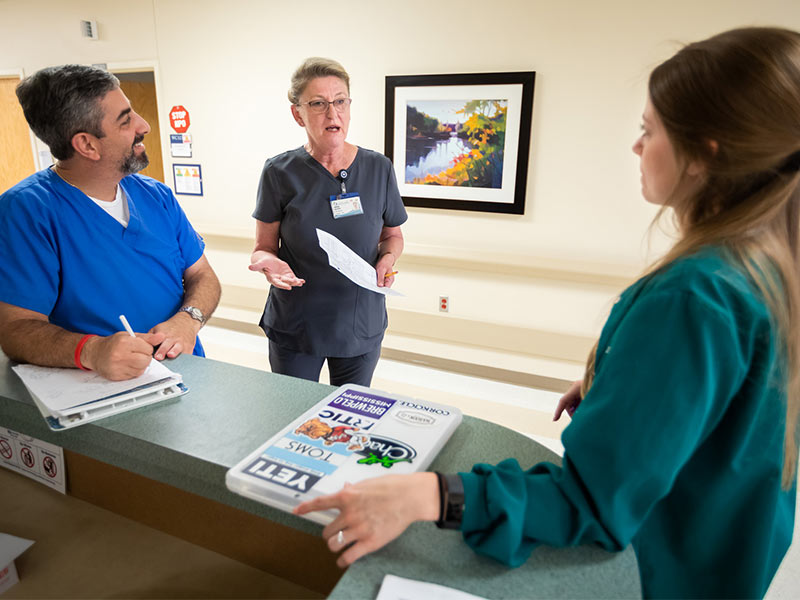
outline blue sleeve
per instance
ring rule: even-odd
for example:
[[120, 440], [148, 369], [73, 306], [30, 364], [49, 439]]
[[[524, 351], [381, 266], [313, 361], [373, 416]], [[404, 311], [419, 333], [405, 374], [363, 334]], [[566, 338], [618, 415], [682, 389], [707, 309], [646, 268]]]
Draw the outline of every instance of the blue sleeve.
[[751, 353], [731, 317], [690, 293], [654, 293], [633, 303], [603, 352], [594, 383], [562, 437], [565, 449], [563, 467], [541, 462], [525, 472], [513, 458], [494, 466], [479, 464], [463, 476], [466, 499], [462, 530], [465, 540], [475, 550], [513, 566], [523, 563], [538, 543], [561, 547], [594, 542], [609, 550], [622, 550], [628, 545], [653, 505], [668, 493], [679, 471], [713, 428], [744, 379]]
[[49, 315], [57, 301], [60, 277], [60, 261], [50, 222], [50, 216], [35, 193], [28, 191], [17, 192], [12, 196], [0, 196], [0, 301], [43, 314]]

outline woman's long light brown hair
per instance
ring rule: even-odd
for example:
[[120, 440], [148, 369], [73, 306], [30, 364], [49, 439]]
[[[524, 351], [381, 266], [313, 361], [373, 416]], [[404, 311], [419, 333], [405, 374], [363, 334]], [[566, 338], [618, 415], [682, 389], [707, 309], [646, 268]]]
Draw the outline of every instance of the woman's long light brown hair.
[[[797, 428], [800, 405], [800, 255], [797, 248], [800, 219], [800, 33], [780, 28], [744, 28], [729, 31], [687, 46], [654, 70], [649, 79], [649, 97], [670, 138], [680, 164], [699, 160], [705, 167], [705, 178], [699, 189], [687, 197], [670, 199], [681, 238], [669, 252], [646, 271], [653, 274], [677, 260], [710, 245], [725, 247], [742, 266], [760, 291], [769, 310], [777, 332], [787, 399], [784, 461], [782, 479], [784, 489], [790, 488], [797, 472]], [[590, 387], [594, 372], [595, 347], [589, 357], [581, 395]]]

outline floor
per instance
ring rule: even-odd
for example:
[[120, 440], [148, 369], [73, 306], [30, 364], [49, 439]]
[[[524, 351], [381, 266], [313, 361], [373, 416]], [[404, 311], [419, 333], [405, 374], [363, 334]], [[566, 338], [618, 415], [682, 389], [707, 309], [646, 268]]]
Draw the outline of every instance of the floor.
[[[5, 594], [3, 598], [232, 598], [265, 597], [308, 598], [318, 597], [314, 592], [70, 497], [65, 497], [21, 476], [0, 469], [0, 530], [38, 541], [17, 562], [21, 581]], [[455, 374], [404, 363], [382, 360], [375, 373], [373, 387], [405, 395], [458, 406], [464, 413], [498, 423], [527, 435], [559, 453], [564, 452], [558, 438], [567, 421], [554, 423], [551, 415], [560, 394]], [[203, 338], [209, 357], [268, 370], [266, 343], [261, 337], [208, 327], [204, 331]], [[796, 518], [795, 543], [787, 555], [766, 597], [770, 600], [780, 600], [800, 597], [800, 518]], [[327, 382], [327, 374], [323, 372], [322, 381]]]

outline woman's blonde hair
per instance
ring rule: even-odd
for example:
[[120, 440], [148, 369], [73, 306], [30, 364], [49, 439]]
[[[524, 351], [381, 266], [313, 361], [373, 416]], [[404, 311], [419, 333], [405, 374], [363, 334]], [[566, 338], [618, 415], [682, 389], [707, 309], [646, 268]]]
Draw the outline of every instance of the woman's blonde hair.
[[295, 71], [292, 76], [288, 96], [289, 101], [295, 105], [299, 104], [299, 99], [309, 82], [316, 78], [332, 76], [337, 77], [345, 83], [349, 95], [349, 75], [340, 63], [331, 59], [319, 57], [311, 57], [306, 59]]
[[[705, 166], [704, 182], [696, 192], [670, 202], [681, 236], [673, 248], [646, 272], [650, 275], [709, 244], [724, 247], [735, 257], [761, 292], [777, 329], [787, 400], [783, 487], [789, 490], [797, 472], [797, 425], [800, 406], [800, 256], [797, 249], [800, 225], [800, 33], [780, 28], [743, 28], [729, 31], [687, 46], [654, 70], [649, 79], [649, 97], [681, 162], [698, 161]], [[589, 391], [594, 370], [595, 346], [589, 358], [581, 392]]]

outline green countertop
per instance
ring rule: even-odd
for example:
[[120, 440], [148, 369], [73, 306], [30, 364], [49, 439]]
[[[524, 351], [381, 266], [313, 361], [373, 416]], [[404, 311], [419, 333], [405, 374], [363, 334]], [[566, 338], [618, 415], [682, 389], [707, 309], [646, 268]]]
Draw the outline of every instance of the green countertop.
[[[0, 353], [0, 425], [138, 474], [248, 512], [307, 533], [320, 534], [320, 525], [230, 493], [224, 485], [225, 471], [334, 389], [330, 386], [186, 355], [167, 363], [172, 370], [181, 373], [190, 393], [179, 398], [56, 433], [50, 430], [19, 379], [11, 370], [8, 359]], [[375, 598], [385, 573], [447, 585], [489, 598], [590, 597], [640, 597], [640, 587], [637, 564], [631, 547], [618, 555], [588, 546], [569, 549], [538, 548], [524, 566], [512, 570], [470, 551], [457, 532], [438, 531], [431, 523], [416, 524], [395, 542], [350, 567], [331, 594], [330, 598]], [[467, 416], [430, 468], [447, 472], [468, 471], [475, 462], [496, 462], [514, 456], [524, 467], [543, 460], [560, 461], [556, 455], [528, 438], [503, 427]]]

